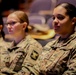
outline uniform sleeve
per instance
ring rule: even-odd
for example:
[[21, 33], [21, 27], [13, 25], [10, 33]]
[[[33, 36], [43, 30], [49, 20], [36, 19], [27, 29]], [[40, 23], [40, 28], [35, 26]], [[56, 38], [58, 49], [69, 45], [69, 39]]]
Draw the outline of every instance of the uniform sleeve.
[[70, 55], [71, 55], [67, 65], [68, 65], [68, 69], [62, 74], [65, 75], [76, 75], [76, 47], [71, 53], [70, 51]]

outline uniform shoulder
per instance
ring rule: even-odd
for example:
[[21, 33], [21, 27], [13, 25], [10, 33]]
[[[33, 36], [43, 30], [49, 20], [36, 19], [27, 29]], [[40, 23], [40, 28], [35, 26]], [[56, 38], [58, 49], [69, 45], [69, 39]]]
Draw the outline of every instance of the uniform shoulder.
[[7, 41], [2, 38], [0, 38], [0, 46], [3, 46], [7, 48], [11, 45], [12, 42]]
[[29, 35], [26, 37], [27, 42], [29, 42], [31, 44], [42, 46], [40, 43]]
[[56, 40], [52, 40], [46, 44], [43, 48], [44, 51], [50, 50], [51, 46], [55, 43]]

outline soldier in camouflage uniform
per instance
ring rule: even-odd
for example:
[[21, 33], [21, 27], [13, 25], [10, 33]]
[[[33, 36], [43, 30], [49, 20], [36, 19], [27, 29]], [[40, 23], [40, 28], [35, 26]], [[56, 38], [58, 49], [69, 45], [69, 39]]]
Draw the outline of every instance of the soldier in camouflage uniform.
[[[42, 51], [42, 48], [41, 43], [40, 45], [37, 41], [30, 37], [31, 36], [27, 34], [28, 29], [27, 27], [29, 23], [27, 15], [26, 16], [25, 12], [21, 11], [16, 11], [8, 15], [7, 20], [7, 25], [6, 23], [8, 31], [9, 35], [8, 33], [5, 37], [10, 40], [13, 41], [10, 45], [11, 46], [7, 49], [6, 47], [2, 47], [1, 45], [0, 58], [1, 58], [0, 67], [0, 75], [26, 75], [30, 74], [29, 69], [27, 69], [25, 65], [27, 65], [31, 67], [36, 64], [38, 63], [36, 63], [39, 56]], [[33, 74], [32, 72], [31, 70], [31, 74]]]
[[54, 41], [47, 44], [44, 48], [45, 51], [43, 52], [40, 58], [41, 61], [39, 62], [41, 63], [40, 66], [40, 70], [41, 74], [48, 75], [76, 75], [76, 41], [75, 43], [76, 39], [76, 34], [75, 30], [76, 20], [76, 16], [75, 12], [76, 14], [76, 8], [72, 5], [67, 3], [64, 3], [57, 5], [54, 10], [53, 13], [53, 26], [56, 33], [60, 34], [60, 37]]
[[[5, 48], [9, 48], [7, 47], [10, 46], [11, 42], [5, 40], [5, 35], [3, 29], [4, 25], [3, 27], [3, 21], [1, 15], [0, 16], [0, 72], [1, 72], [1, 68], [2, 64], [1, 65], [2, 55], [2, 50], [3, 52], [5, 46]], [[1, 75], [1, 73], [0, 74]]]
[[37, 61], [37, 65], [34, 65], [34, 66], [30, 68], [31, 67], [27, 65], [28, 70], [31, 70], [34, 74], [35, 75], [76, 75], [76, 33], [75, 29], [76, 23], [76, 8], [72, 5], [68, 3], [63, 3], [58, 5], [57, 5], [54, 10], [53, 13], [53, 26], [56, 33], [60, 34], [60, 36], [56, 39], [55, 40], [50, 42], [45, 46], [43, 47], [43, 51], [41, 55], [39, 56], [39, 60]]

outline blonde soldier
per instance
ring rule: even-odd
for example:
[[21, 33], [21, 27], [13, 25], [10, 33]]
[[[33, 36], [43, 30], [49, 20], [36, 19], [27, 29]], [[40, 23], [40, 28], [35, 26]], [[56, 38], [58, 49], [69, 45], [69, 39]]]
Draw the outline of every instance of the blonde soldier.
[[40, 45], [37, 41], [30, 37], [31, 36], [27, 34], [28, 30], [28, 23], [29, 25], [28, 16], [24, 13], [26, 12], [20, 11], [16, 11], [8, 15], [7, 20], [7, 25], [6, 23], [7, 27], [6, 25], [8, 32], [8, 34], [4, 37], [7, 39], [13, 41], [11, 47], [7, 49], [5, 47], [4, 50], [2, 52], [1, 61], [1, 65], [0, 70], [1, 74], [0, 75], [23, 75], [30, 74], [31, 71], [31, 75], [32, 74], [31, 70], [30, 70], [27, 68], [26, 67], [27, 64], [30, 68], [31, 67], [36, 64], [36, 62], [39, 56], [42, 51], [42, 48], [41, 43]]
[[54, 8], [53, 15], [53, 26], [56, 33], [60, 35], [61, 36], [57, 39], [51, 42], [50, 42], [45, 46], [44, 46], [42, 54], [39, 57], [38, 64], [33, 66], [33, 67], [30, 68], [27, 64], [28, 69], [29, 68], [28, 70], [31, 70], [34, 74], [32, 75], [76, 75], [76, 33], [75, 29], [76, 23], [76, 7], [71, 4], [67, 3], [62, 3], [58, 5]]

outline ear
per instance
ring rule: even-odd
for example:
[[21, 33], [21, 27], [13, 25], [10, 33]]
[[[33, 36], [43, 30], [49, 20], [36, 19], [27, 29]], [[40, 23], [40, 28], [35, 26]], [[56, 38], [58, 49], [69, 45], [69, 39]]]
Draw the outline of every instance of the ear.
[[27, 23], [25, 21], [23, 24], [23, 30], [25, 30], [27, 26]]
[[76, 22], [76, 18], [75, 16], [72, 20], [72, 24], [73, 26]]

